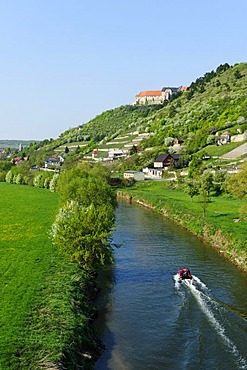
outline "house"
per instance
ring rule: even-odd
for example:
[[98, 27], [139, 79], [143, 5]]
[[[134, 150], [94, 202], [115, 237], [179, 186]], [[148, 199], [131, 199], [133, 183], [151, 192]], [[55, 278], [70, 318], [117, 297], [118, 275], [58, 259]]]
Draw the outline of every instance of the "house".
[[124, 178], [127, 179], [134, 179], [136, 181], [143, 181], [145, 178], [144, 173], [140, 171], [130, 170], [126, 170], [124, 173]]
[[183, 139], [179, 138], [174, 138], [173, 145], [180, 145], [185, 141]]
[[216, 134], [215, 140], [215, 144], [218, 145], [224, 145], [230, 142], [231, 141], [231, 137], [228, 131], [224, 132], [223, 134], [219, 135]]
[[157, 157], [154, 162], [154, 167], [152, 168], [147, 168], [143, 169], [144, 174], [145, 172], [146, 177], [157, 179], [163, 178], [162, 177], [164, 170], [168, 170], [168, 167], [172, 164], [178, 161], [181, 155], [179, 154], [172, 154], [166, 153], [168, 154], [162, 154]]
[[45, 164], [44, 166], [45, 168], [54, 167], [60, 167], [64, 161], [64, 158], [60, 156], [56, 157], [52, 157], [48, 158], [45, 160]]
[[127, 152], [119, 149], [110, 149], [108, 152], [108, 157], [111, 161], [112, 160], [124, 157], [127, 155]]
[[13, 164], [17, 165], [21, 162], [26, 161], [28, 161], [28, 157], [24, 157], [18, 156], [19, 157], [12, 158], [11, 161]]
[[171, 154], [167, 153], [169, 154], [162, 154], [157, 157], [154, 162], [154, 168], [167, 168], [173, 163], [178, 161], [181, 155], [179, 154]]

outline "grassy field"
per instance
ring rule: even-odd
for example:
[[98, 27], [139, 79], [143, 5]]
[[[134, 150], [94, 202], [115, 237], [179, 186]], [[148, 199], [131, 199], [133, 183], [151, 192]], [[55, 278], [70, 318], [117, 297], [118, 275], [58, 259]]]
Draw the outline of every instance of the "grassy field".
[[[154, 206], [156, 210], [163, 212], [164, 209], [167, 210], [168, 217], [181, 224], [195, 234], [203, 238], [206, 228], [212, 235], [216, 234], [220, 229], [225, 239], [233, 241], [233, 248], [232, 252], [241, 254], [241, 259], [246, 258], [247, 254], [247, 221], [239, 220], [239, 209], [242, 204], [242, 200], [237, 200], [229, 198], [225, 196], [217, 197], [211, 197], [211, 200], [206, 211], [206, 217], [203, 217], [203, 210], [199, 201], [199, 197], [194, 197], [192, 202], [188, 194], [178, 189], [169, 188], [166, 182], [162, 181], [147, 181], [138, 183], [131, 187], [123, 190], [123, 192], [130, 194], [134, 200], [137, 199]], [[242, 261], [241, 267], [246, 270], [246, 262]]]
[[90, 348], [87, 343], [90, 339], [90, 335], [85, 335], [86, 315], [88, 309], [84, 293], [86, 281], [85, 277], [76, 265], [70, 263], [58, 254], [49, 237], [49, 231], [58, 210], [58, 195], [43, 189], [0, 183], [0, 206], [1, 210], [0, 229], [0, 286], [1, 290], [0, 311], [0, 324], [1, 328], [0, 345], [0, 370], [33, 369], [43, 369], [53, 363], [59, 363], [63, 357], [69, 369], [73, 369], [74, 353], [77, 346]]
[[207, 155], [212, 156], [221, 156], [242, 145], [244, 143], [242, 142], [231, 142], [226, 145], [216, 146], [218, 145], [209, 145], [198, 152], [205, 152]]

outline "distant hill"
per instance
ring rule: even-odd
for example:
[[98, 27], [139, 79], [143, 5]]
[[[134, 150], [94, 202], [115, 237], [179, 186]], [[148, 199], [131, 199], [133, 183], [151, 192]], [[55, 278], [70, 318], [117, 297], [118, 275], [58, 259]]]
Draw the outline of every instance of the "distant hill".
[[18, 149], [21, 143], [22, 147], [27, 147], [34, 141], [30, 140], [0, 140], [0, 148], [5, 148]]

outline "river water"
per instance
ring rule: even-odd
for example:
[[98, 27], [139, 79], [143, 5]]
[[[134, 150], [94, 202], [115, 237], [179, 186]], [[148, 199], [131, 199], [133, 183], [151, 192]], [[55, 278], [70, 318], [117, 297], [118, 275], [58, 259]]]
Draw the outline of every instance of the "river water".
[[[152, 211], [130, 204], [120, 203], [117, 212], [116, 229], [113, 236], [114, 242], [122, 246], [115, 251], [115, 265], [99, 277], [102, 290], [98, 300], [99, 314], [96, 324], [98, 333], [105, 346], [105, 351], [94, 366], [94, 370], [165, 370], [180, 369], [184, 370], [211, 369], [223, 370], [247, 369], [247, 291], [246, 276], [211, 248], [186, 231]], [[176, 279], [176, 273], [179, 266], [189, 267], [193, 276], [192, 283], [185, 281], [179, 283]]]

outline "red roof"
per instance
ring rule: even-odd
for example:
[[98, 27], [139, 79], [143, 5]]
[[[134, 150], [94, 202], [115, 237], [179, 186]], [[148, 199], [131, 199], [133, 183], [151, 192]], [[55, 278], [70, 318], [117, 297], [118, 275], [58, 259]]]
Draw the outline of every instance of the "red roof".
[[153, 90], [149, 91], [141, 91], [138, 95], [137, 93], [136, 97], [141, 97], [156, 96], [162, 96], [162, 91], [160, 90]]

